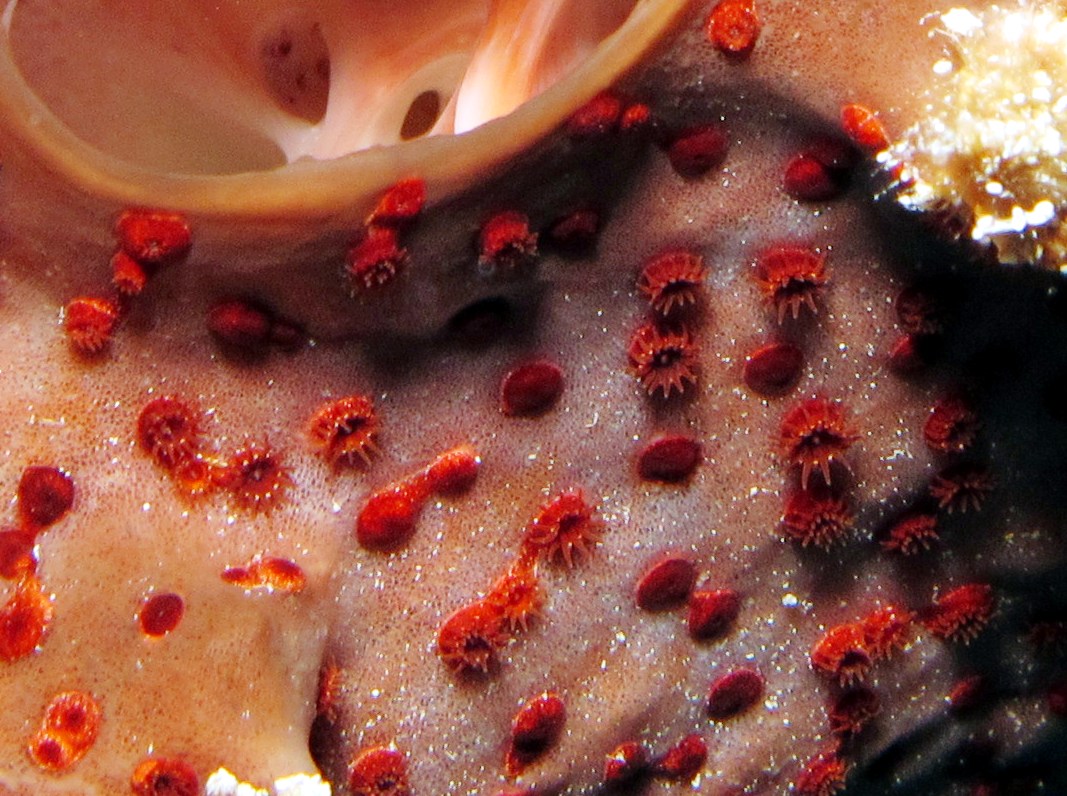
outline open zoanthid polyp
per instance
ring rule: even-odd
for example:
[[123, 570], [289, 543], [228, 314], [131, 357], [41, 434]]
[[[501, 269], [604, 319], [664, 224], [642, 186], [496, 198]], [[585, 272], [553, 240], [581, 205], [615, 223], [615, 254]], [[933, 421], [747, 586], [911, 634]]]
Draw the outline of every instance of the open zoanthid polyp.
[[17, 0], [0, 17], [0, 476], [7, 493], [0, 534], [0, 794], [190, 794], [591, 794], [613, 792], [799, 794], [1067, 790], [1053, 751], [1063, 746], [1064, 515], [1067, 435], [1067, 295], [1057, 273], [1062, 237], [1054, 194], [1062, 110], [1052, 61], [1045, 80], [1022, 51], [996, 65], [1028, 90], [1016, 139], [999, 127], [1001, 159], [977, 150], [982, 50], [1010, 35], [1044, 58], [1067, 27], [1052, 3], [1010, 13], [981, 1], [953, 11], [926, 3], [670, 0], [408, 4], [403, 15], [382, 1], [132, 4]]

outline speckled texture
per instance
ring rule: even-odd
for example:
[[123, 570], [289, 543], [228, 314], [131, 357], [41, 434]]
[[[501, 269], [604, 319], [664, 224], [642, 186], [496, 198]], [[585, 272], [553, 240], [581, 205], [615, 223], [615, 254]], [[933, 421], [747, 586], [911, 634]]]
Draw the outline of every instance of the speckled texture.
[[[869, 199], [881, 183], [860, 164], [847, 194], [829, 203], [799, 204], [780, 189], [787, 158], [819, 134], [836, 134], [836, 109], [853, 100], [884, 109], [891, 129], [917, 113], [910, 100], [926, 69], [893, 57], [903, 43], [928, 48], [920, 3], [807, 12], [793, 3], [766, 3], [762, 38], [748, 63], [726, 63], [703, 38], [704, 7], [694, 3], [673, 45], [624, 81], [625, 94], [649, 102], [662, 130], [721, 116], [731, 139], [726, 161], [701, 178], [682, 179], [654, 143], [608, 139], [576, 145], [557, 135], [509, 165], [470, 177], [462, 192], [430, 183], [430, 205], [410, 231], [411, 270], [383, 296], [349, 297], [340, 273], [347, 234], [367, 208], [327, 220], [287, 217], [255, 243], [268, 221], [190, 212], [195, 244], [188, 261], [160, 272], [100, 360], [76, 357], [64, 341], [59, 310], [71, 296], [105, 284], [113, 198], [96, 203], [53, 177], [41, 212], [16, 207], [0, 272], [0, 481], [13, 497], [1, 521], [15, 523], [14, 489], [24, 466], [47, 463], [68, 469], [78, 489], [73, 512], [39, 537], [39, 573], [57, 615], [38, 654], [0, 667], [0, 792], [125, 793], [137, 762], [150, 753], [182, 757], [204, 778], [221, 765], [257, 786], [314, 766], [308, 746], [322, 664], [340, 668], [333, 722], [318, 721], [314, 754], [341, 795], [349, 762], [364, 747], [393, 744], [407, 755], [412, 792], [493, 795], [505, 789], [504, 760], [512, 718], [524, 700], [550, 689], [567, 703], [564, 736], [517, 783], [544, 793], [599, 793], [605, 757], [623, 741], [640, 741], [658, 756], [691, 732], [707, 740], [710, 759], [693, 784], [702, 793], [787, 793], [805, 763], [832, 741], [824, 707], [837, 688], [811, 669], [808, 652], [825, 630], [891, 604], [919, 611], [940, 592], [974, 580], [992, 583], [999, 604], [989, 628], [969, 645], [938, 640], [914, 623], [902, 651], [876, 664], [869, 680], [884, 710], [845, 751], [854, 764], [849, 793], [963, 793], [978, 783], [1039, 783], [1050, 794], [1066, 787], [1048, 752], [1064, 732], [1042, 695], [1063, 672], [1062, 652], [1037, 651], [1024, 638], [1035, 619], [1063, 620], [1062, 502], [1067, 318], [1058, 281], [1045, 274], [988, 270], [932, 235], [928, 226]], [[603, 544], [573, 568], [541, 562], [545, 607], [482, 677], [451, 674], [435, 652], [438, 629], [453, 610], [483, 596], [519, 553], [524, 530], [550, 496], [578, 486], [604, 522]], [[225, 456], [249, 441], [271, 445], [288, 467], [294, 484], [274, 511], [252, 515], [217, 493], [191, 500], [136, 446], [136, 416], [158, 394], [180, 394], [203, 409], [209, 449]], [[786, 543], [777, 524], [798, 479], [776, 443], [781, 419], [794, 403], [817, 395], [842, 401], [859, 436], [832, 477], [854, 502], [856, 530], [829, 551]], [[635, 282], [646, 257], [679, 245], [702, 253], [709, 275], [691, 328], [701, 347], [697, 385], [668, 403], [649, 397], [627, 369], [627, 342], [648, 311]], [[972, 396], [982, 423], [973, 456], [990, 464], [998, 486], [981, 511], [941, 517], [941, 541], [911, 559], [881, 549], [876, 537], [949, 459], [926, 450], [921, 429], [936, 398], [958, 388]], [[460, 443], [472, 445], [482, 460], [476, 483], [466, 494], [430, 499], [409, 543], [391, 554], [360, 549], [352, 528], [363, 499]], [[601, 201], [604, 221], [595, 253], [575, 258], [545, 252], [531, 268], [510, 276], [479, 272], [473, 242], [482, 219], [502, 207], [521, 207], [538, 228], [590, 196]], [[701, 570], [697, 587], [739, 591], [741, 615], [720, 640], [693, 642], [683, 609], [653, 614], [636, 608], [633, 589], [649, 562], [665, 551], [687, 554]], [[246, 358], [220, 351], [203, 322], [211, 303], [239, 288], [307, 326], [312, 340], [297, 350]], [[95, 747], [63, 778], [38, 772], [23, 750], [51, 696], [67, 688], [95, 693], [105, 716]], [[367, 470], [330, 468], [306, 438], [306, 421], [324, 401], [353, 393], [371, 396], [381, 418], [380, 455]], [[831, 275], [813, 314], [780, 325], [754, 280], [755, 260], [765, 248], [783, 241], [820, 249]], [[891, 371], [886, 357], [901, 333], [893, 302], [903, 286], [935, 276], [948, 297], [945, 333], [928, 370], [906, 379]], [[560, 364], [565, 386], [556, 406], [536, 418], [506, 417], [500, 410], [500, 379], [535, 355]], [[748, 391], [740, 377], [746, 355], [774, 336], [795, 342], [805, 352], [802, 376], [784, 396], [767, 399]], [[634, 459], [645, 443], [661, 433], [690, 433], [703, 443], [704, 459], [687, 483], [668, 485], [640, 482]], [[218, 575], [260, 553], [293, 559], [309, 578], [300, 594], [245, 592]], [[767, 679], [762, 700], [735, 718], [712, 722], [703, 706], [713, 679], [744, 666]], [[141, 637], [136, 614], [145, 596], [157, 590], [183, 594], [187, 612], [177, 629], [160, 640]], [[949, 715], [944, 698], [958, 679], [978, 671], [989, 675], [992, 699], [971, 714]], [[473, 342], [448, 322], [460, 309], [488, 296], [507, 318]], [[38, 167], [19, 145], [0, 179], [3, 200], [13, 207]], [[72, 205], [79, 223], [50, 241], [17, 234]], [[262, 269], [256, 258], [275, 241], [301, 265], [296, 278], [277, 252]], [[655, 781], [647, 793], [682, 793], [688, 786]]]

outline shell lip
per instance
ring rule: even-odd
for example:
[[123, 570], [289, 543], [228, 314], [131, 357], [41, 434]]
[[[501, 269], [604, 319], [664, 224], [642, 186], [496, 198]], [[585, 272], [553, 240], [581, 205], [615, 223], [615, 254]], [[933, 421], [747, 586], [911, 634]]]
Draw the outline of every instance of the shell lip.
[[508, 114], [462, 134], [426, 137], [389, 146], [376, 146], [328, 161], [300, 160], [265, 171], [215, 175], [156, 172], [125, 161], [84, 142], [50, 110], [21, 77], [7, 33], [16, 0], [10, 0], [4, 12], [4, 33], [0, 40], [0, 131], [39, 164], [83, 192], [120, 205], [161, 205], [200, 216], [255, 217], [285, 216], [326, 217], [348, 212], [360, 196], [374, 195], [404, 176], [419, 174], [426, 182], [430, 200], [440, 199], [469, 184], [471, 174], [486, 175], [548, 136], [575, 110], [637, 65], [678, 26], [692, 0], [639, 0], [623, 24], [603, 40], [588, 60], [578, 65], [552, 87]]

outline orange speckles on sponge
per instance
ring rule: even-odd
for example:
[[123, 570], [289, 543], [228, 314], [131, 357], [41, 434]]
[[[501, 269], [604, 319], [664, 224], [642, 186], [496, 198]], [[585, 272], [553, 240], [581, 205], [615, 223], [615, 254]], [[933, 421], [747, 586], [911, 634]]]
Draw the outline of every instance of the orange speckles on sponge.
[[13, 593], [0, 610], [0, 659], [9, 662], [23, 658], [31, 654], [37, 649], [52, 618], [53, 612], [50, 599], [44, 592], [38, 579], [31, 573], [22, 575], [16, 583]]
[[756, 282], [765, 298], [775, 310], [778, 322], [782, 323], [788, 315], [797, 320], [802, 308], [807, 307], [814, 315], [818, 310], [816, 299], [824, 288], [828, 280], [824, 256], [815, 251], [797, 246], [783, 245], [766, 250], [757, 260], [755, 272]]
[[179, 758], [152, 757], [145, 760], [135, 769], [131, 779], [131, 787], [135, 796], [200, 796], [201, 791], [199, 778], [195, 770], [190, 764]]
[[116, 221], [115, 231], [123, 251], [139, 263], [156, 264], [168, 263], [182, 258], [191, 247], [191, 231], [184, 217], [180, 214], [155, 210], [138, 209], [123, 212]]
[[543, 506], [526, 531], [523, 543], [524, 548], [544, 555], [550, 561], [560, 558], [569, 569], [577, 563], [577, 558], [587, 557], [600, 541], [603, 531], [603, 522], [593, 513], [593, 509], [585, 500], [583, 492], [578, 489], [571, 489], [560, 494]]
[[831, 480], [831, 464], [842, 463], [844, 454], [859, 437], [847, 420], [847, 412], [841, 403], [823, 398], [814, 398], [803, 401], [791, 408], [784, 416], [780, 425], [779, 448], [788, 465], [801, 468], [801, 485], [806, 488], [812, 471], [818, 471], [827, 485]]
[[699, 347], [689, 331], [682, 327], [675, 329], [665, 329], [654, 323], [645, 323], [634, 332], [628, 348], [630, 371], [640, 382], [650, 396], [660, 393], [662, 398], [668, 399], [674, 391], [684, 395], [687, 385], [696, 386], [699, 363]]
[[405, 755], [395, 748], [378, 746], [362, 750], [353, 760], [349, 768], [348, 787], [352, 796], [411, 796], [411, 790], [408, 782], [407, 763]]
[[754, 0], [721, 0], [712, 8], [705, 25], [707, 40], [725, 55], [736, 58], [743, 58], [748, 56], [754, 48], [761, 30], [761, 22], [756, 11]]
[[40, 767], [49, 771], [62, 771], [74, 765], [90, 750], [97, 738], [102, 717], [102, 711], [93, 697], [89, 694], [77, 691], [58, 693], [47, 706], [39, 729], [30, 740], [28, 748], [30, 757]]
[[508, 776], [513, 777], [517, 776], [551, 751], [561, 736], [566, 719], [566, 710], [562, 698], [557, 694], [546, 692], [525, 702], [516, 714], [512, 724], [510, 743], [505, 758], [505, 769]]
[[638, 290], [648, 298], [651, 309], [663, 316], [669, 315], [675, 310], [684, 308], [695, 303], [703, 289], [706, 272], [703, 259], [699, 253], [681, 249], [676, 249], [663, 252], [649, 259], [643, 267], [637, 282]]
[[369, 466], [373, 457], [378, 453], [377, 436], [380, 429], [380, 422], [371, 399], [362, 395], [353, 395], [331, 401], [320, 407], [310, 419], [307, 432], [314, 449], [335, 466]]
[[116, 303], [108, 299], [93, 297], [79, 297], [73, 299], [67, 304], [64, 314], [64, 327], [66, 335], [71, 344], [78, 352], [88, 355], [100, 354], [109, 346], [120, 317], [120, 308]]

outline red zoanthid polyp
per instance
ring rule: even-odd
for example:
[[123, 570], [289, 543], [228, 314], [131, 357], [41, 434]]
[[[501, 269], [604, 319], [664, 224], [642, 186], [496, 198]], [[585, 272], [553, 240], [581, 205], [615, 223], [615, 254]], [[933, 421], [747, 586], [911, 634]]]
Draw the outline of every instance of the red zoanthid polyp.
[[[1053, 287], [1027, 271], [971, 273], [953, 250], [933, 250], [912, 217], [893, 236], [869, 198], [883, 175], [817, 147], [823, 137], [842, 142], [836, 110], [854, 96], [903, 130], [918, 112], [914, 81], [937, 82], [918, 44], [934, 50], [911, 2], [847, 8], [821, 19], [758, 0], [708, 0], [681, 20], [661, 59], [628, 73], [624, 84], [574, 71], [566, 103], [549, 94], [514, 115], [459, 137], [438, 134], [480, 98], [511, 99], [510, 71], [441, 99], [440, 127], [424, 138], [339, 158], [301, 158], [287, 139], [265, 178], [242, 162], [234, 175], [110, 179], [111, 199], [100, 204], [93, 184], [54, 185], [67, 158], [51, 158], [52, 172], [31, 169], [34, 133], [7, 145], [13, 114], [0, 113], [4, 192], [3, 311], [7, 470], [2, 609], [32, 575], [55, 620], [3, 665], [13, 696], [0, 750], [36, 788], [122, 788], [143, 756], [186, 761], [132, 787], [199, 793], [213, 766], [227, 764], [257, 789], [285, 792], [270, 780], [285, 761], [307, 761], [304, 725], [318, 701], [313, 758], [336, 792], [586, 793], [625, 781], [653, 790], [773, 787], [823, 795], [839, 789], [846, 764], [869, 767], [865, 736], [902, 754], [900, 772], [912, 771], [916, 724], [947, 714], [941, 701], [952, 679], [981, 670], [1007, 634], [990, 632], [970, 647], [943, 643], [899, 606], [921, 609], [911, 586], [990, 580], [1007, 615], [1027, 609], [1038, 559], [1055, 567], [1063, 544], [1017, 491], [1057, 504], [1054, 468], [1036, 480], [1022, 449], [1063, 438], [1035, 401], [1020, 415], [1017, 387], [977, 372], [986, 345], [1021, 351], [1020, 372], [1060, 373], [1060, 335], [1042, 325]], [[25, 751], [46, 702], [69, 687], [93, 694], [107, 714], [93, 749], [64, 776], [37, 769]], [[327, 13], [283, 18], [296, 65], [316, 22], [330, 43], [330, 112], [306, 130], [282, 106], [246, 129], [325, 141], [374, 65], [351, 61]], [[154, 188], [164, 184], [197, 233], [183, 265], [152, 267], [117, 249], [110, 223], [121, 206], [167, 207]], [[230, 453], [267, 433], [293, 479], [281, 511], [244, 510], [225, 490]], [[81, 247], [56, 225], [58, 256], [30, 264], [6, 245], [34, 222], [26, 174], [36, 174], [59, 219], [68, 196], [94, 209], [96, 239]], [[567, 702], [561, 741], [505, 786], [509, 724], [523, 699], [549, 688]], [[78, 483], [72, 510], [31, 540], [12, 494], [23, 467], [36, 463], [68, 469]], [[115, 301], [122, 336], [111, 357], [69, 356], [58, 307], [80, 294]], [[481, 225], [499, 210], [519, 209], [545, 253], [536, 268], [478, 261]], [[906, 284], [936, 285], [940, 269], [960, 272], [946, 293], [952, 324], [895, 316], [893, 300]], [[955, 422], [925, 434], [926, 411], [951, 390], [963, 390], [984, 423], [972, 441]], [[180, 3], [142, 9], [144, 25], [194, 47], [204, 22]], [[784, 447], [780, 425], [794, 406], [821, 394], [846, 404], [845, 422], [793, 428]], [[667, 550], [699, 564], [702, 580], [673, 589], [642, 570]], [[950, 469], [962, 449], [1003, 479], [1003, 491], [975, 518], [982, 484]], [[226, 346], [274, 347], [281, 317], [298, 319], [308, 341], [285, 356], [231, 356]], [[162, 417], [143, 449], [133, 428], [140, 407], [166, 393], [192, 410]], [[202, 96], [223, 99], [208, 57], [186, 74], [192, 124]], [[776, 245], [801, 251], [794, 264], [757, 285], [753, 263]], [[805, 657], [823, 629], [844, 621], [852, 643], [829, 648], [814, 672]], [[42, 4], [19, 3], [9, 27], [19, 59], [36, 57], [19, 33], [34, 25]], [[114, 52], [101, 33], [137, 34], [123, 4], [111, 4], [109, 28], [84, 34], [100, 52]], [[337, 272], [351, 242], [374, 239], [388, 256], [355, 256], [348, 297]], [[663, 336], [687, 331], [674, 349], [642, 338], [635, 362], [626, 361], [631, 332], [647, 321]], [[904, 334], [922, 371], [900, 379], [885, 358]], [[511, 148], [513, 119], [552, 136], [521, 155]], [[422, 11], [412, 10], [388, 60], [407, 63]], [[891, 530], [892, 555], [870, 533], [913, 509], [931, 521]], [[551, 42], [625, 5], [593, 2]], [[57, 679], [58, 658], [87, 673], [82, 657], [109, 662], [84, 681]], [[683, 270], [665, 274], [642, 259], [682, 245]], [[375, 46], [397, 15], [375, 15], [354, 26]], [[484, 318], [480, 346], [458, 338], [459, 319]], [[863, 153], [882, 148], [862, 118], [850, 132]], [[1029, 337], [1003, 336], [1020, 307], [1034, 324]], [[387, 119], [368, 94], [348, 120]], [[870, 658], [869, 691], [840, 685]], [[145, 598], [179, 593], [187, 613], [171, 613]], [[72, 46], [58, 62], [91, 68], [91, 50]], [[643, 139], [669, 143], [686, 179]], [[554, 500], [579, 483], [585, 494], [569, 511]], [[58, 36], [86, 2], [52, 15]], [[217, 13], [256, 16], [250, 4], [228, 3]], [[783, 169], [796, 157], [789, 183], [799, 202], [781, 193]], [[803, 772], [831, 737], [843, 745]], [[256, 40], [223, 51], [259, 58]], [[89, 113], [104, 98], [91, 92], [77, 105]], [[144, 146], [137, 115], [119, 114]], [[406, 111], [408, 84], [387, 93]], [[59, 760], [60, 744], [48, 738], [38, 748]], [[668, 10], [652, 0], [647, 28]], [[256, 93], [218, 107], [255, 106]], [[1045, 395], [1040, 375], [1021, 394]], [[984, 734], [987, 713], [967, 717]], [[491, 138], [494, 161], [476, 155]], [[500, 39], [469, 35], [479, 49]], [[832, 503], [811, 507], [821, 489]]]
[[109, 299], [97, 297], [76, 297], [67, 304], [64, 313], [65, 332], [70, 343], [77, 352], [87, 355], [97, 355], [103, 352], [111, 343], [114, 331], [120, 319], [120, 309], [117, 303]]
[[437, 653], [445, 665], [455, 673], [471, 673], [486, 674], [495, 658], [496, 652], [508, 642], [505, 612], [499, 604], [487, 600], [474, 602], [458, 609], [448, 617], [440, 628], [437, 639]]
[[196, 457], [201, 447], [200, 412], [177, 396], [161, 396], [153, 399], [143, 406], [137, 418], [137, 440], [142, 450], [149, 454], [159, 465], [168, 470], [174, 470]]
[[689, 330], [682, 325], [676, 328], [664, 327], [650, 322], [639, 326], [632, 335], [628, 349], [630, 371], [639, 381], [649, 395], [654, 397], [657, 391], [664, 400], [676, 392], [683, 395], [688, 387], [696, 386], [699, 366], [699, 346]]
[[365, 749], [359, 752], [350, 764], [348, 779], [348, 792], [354, 796], [409, 796], [412, 792], [408, 783], [407, 760], [402, 751], [390, 746], [379, 746]]
[[779, 449], [786, 463], [801, 470], [801, 486], [806, 488], [813, 471], [820, 474], [825, 485], [831, 484], [831, 464], [845, 464], [843, 456], [860, 437], [849, 422], [847, 410], [842, 403], [821, 397], [803, 400], [787, 411], [781, 421], [779, 435]]
[[827, 548], [844, 540], [854, 524], [854, 513], [846, 498], [823, 484], [814, 484], [809, 488], [796, 491], [787, 499], [781, 523], [783, 533], [787, 539], [799, 543], [803, 548], [811, 545], [821, 548]]
[[307, 432], [313, 447], [334, 466], [369, 467], [373, 458], [379, 452], [377, 440], [380, 424], [373, 402], [369, 397], [356, 394], [330, 401], [319, 407], [308, 422]]
[[559, 494], [543, 506], [527, 528], [523, 541], [524, 548], [545, 556], [550, 562], [559, 559], [569, 568], [574, 567], [580, 559], [589, 557], [602, 538], [605, 523], [594, 512], [594, 508], [586, 502], [583, 491], [579, 489], [570, 489]]
[[540, 615], [544, 602], [544, 594], [537, 575], [535, 558], [520, 556], [511, 566], [493, 585], [485, 597], [485, 603], [497, 610], [510, 627], [511, 632], [526, 631], [530, 620]]
[[794, 245], [783, 244], [767, 249], [757, 258], [755, 270], [756, 282], [765, 299], [772, 307], [780, 324], [788, 317], [795, 320], [799, 317], [801, 309], [806, 308], [813, 314], [818, 314], [818, 300], [830, 278], [825, 265], [825, 256], [817, 250]]
[[537, 761], [549, 753], [558, 742], [566, 721], [566, 708], [563, 700], [557, 693], [545, 692], [525, 702], [513, 718], [510, 740], [505, 759], [505, 771], [509, 777], [516, 777]]
[[173, 262], [186, 256], [192, 244], [192, 235], [186, 219], [180, 214], [166, 211], [142, 209], [124, 211], [116, 221], [115, 232], [122, 250], [139, 263], [158, 265]]
[[757, 703], [764, 693], [765, 679], [758, 671], [748, 668], [739, 668], [722, 675], [714, 680], [710, 688], [706, 705], [706, 712], [713, 721], [722, 722], [733, 718], [747, 711]]
[[68, 691], [57, 694], [47, 705], [39, 728], [30, 741], [28, 749], [31, 758], [41, 768], [52, 771], [61, 771], [71, 767], [85, 756], [90, 750], [97, 738], [103, 715], [101, 708], [91, 694], [79, 691]]
[[810, 656], [812, 667], [819, 673], [837, 681], [843, 686], [862, 681], [867, 675], [872, 665], [872, 658], [862, 625], [854, 622], [831, 627], [816, 643], [812, 648]]
[[985, 583], [969, 583], [951, 590], [937, 597], [933, 603], [919, 612], [919, 622], [932, 634], [943, 639], [968, 643], [978, 636], [992, 618], [996, 605], [995, 593], [992, 587]]
[[168, 592], [162, 592], [151, 595], [144, 601], [138, 616], [139, 624], [143, 633], [150, 638], [161, 638], [176, 629], [184, 615], [185, 605], [183, 598], [179, 594]]
[[638, 581], [635, 592], [636, 605], [643, 610], [655, 612], [668, 610], [686, 604], [698, 575], [697, 567], [688, 557], [680, 555], [667, 555], [658, 558], [646, 567]]
[[655, 776], [669, 781], [682, 783], [691, 782], [704, 768], [708, 758], [708, 750], [707, 743], [701, 735], [695, 733], [686, 736], [656, 759], [652, 765], [652, 772]]
[[755, 0], [721, 0], [712, 7], [705, 24], [706, 38], [721, 52], [726, 56], [740, 59], [748, 56], [756, 45], [761, 29], [761, 21], [755, 7]]
[[199, 796], [201, 790], [200, 779], [194, 767], [184, 759], [176, 757], [149, 757], [139, 764], [133, 772], [130, 782], [133, 793], [137, 796]]
[[59, 521], [70, 511], [74, 503], [75, 489], [73, 480], [69, 474], [55, 467], [37, 465], [28, 467], [24, 470], [20, 479], [17, 491], [19, 515], [24, 529], [33, 532], [37, 532]]
[[669, 316], [673, 311], [683, 309], [695, 303], [704, 290], [706, 271], [703, 258], [699, 253], [683, 249], [672, 249], [658, 254], [646, 261], [638, 277], [637, 288], [648, 299], [651, 309], [662, 316]]
[[859, 686], [843, 692], [830, 703], [827, 710], [830, 729], [834, 735], [845, 738], [857, 735], [881, 712], [881, 700], [876, 692], [864, 686]]
[[535, 417], [543, 414], [554, 407], [562, 394], [564, 383], [563, 370], [558, 364], [548, 359], [543, 358], [521, 364], [508, 372], [501, 382], [501, 410], [504, 415], [510, 417]]
[[400, 245], [396, 228], [384, 226], [372, 226], [363, 231], [354, 243], [350, 246], [346, 256], [346, 270], [353, 290], [357, 293], [375, 290], [391, 283], [409, 262], [409, 254], [407, 249]]
[[219, 484], [230, 493], [237, 506], [253, 512], [264, 512], [272, 510], [283, 502], [287, 492], [293, 486], [293, 479], [279, 454], [266, 444], [249, 444], [233, 454], [218, 477]]
[[675, 484], [687, 482], [703, 460], [703, 447], [699, 440], [687, 434], [669, 434], [654, 439], [640, 450], [637, 460], [637, 473], [642, 480], [670, 484]]
[[479, 262], [482, 268], [491, 273], [514, 270], [533, 262], [538, 254], [538, 234], [530, 229], [529, 218], [523, 213], [513, 210], [505, 210], [495, 214], [486, 220], [480, 231], [478, 240]]

